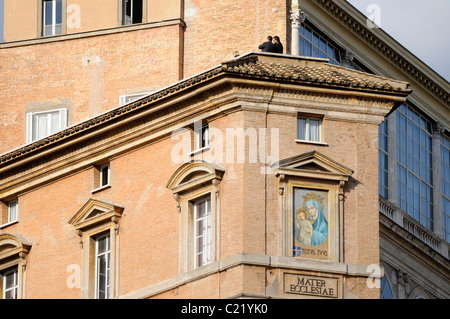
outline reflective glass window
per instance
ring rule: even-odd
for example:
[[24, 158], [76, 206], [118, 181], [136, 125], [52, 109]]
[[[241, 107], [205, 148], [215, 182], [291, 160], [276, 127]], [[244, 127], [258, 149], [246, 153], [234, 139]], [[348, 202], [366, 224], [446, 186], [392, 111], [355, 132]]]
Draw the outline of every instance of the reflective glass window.
[[388, 138], [387, 125], [388, 119], [386, 118], [383, 123], [379, 127], [379, 194], [385, 198], [389, 197], [388, 196]]
[[398, 199], [400, 207], [423, 225], [429, 229], [433, 229], [432, 172], [432, 139], [431, 122], [429, 121], [411, 106], [402, 104], [396, 112], [397, 124], [397, 154], [398, 176]]
[[380, 284], [380, 299], [393, 299], [393, 297], [392, 290], [388, 281], [385, 276], [381, 279]]
[[440, 152], [441, 158], [441, 175], [442, 177], [441, 182], [442, 210], [443, 232], [445, 239], [450, 243], [450, 137], [446, 135], [441, 135], [441, 148]]

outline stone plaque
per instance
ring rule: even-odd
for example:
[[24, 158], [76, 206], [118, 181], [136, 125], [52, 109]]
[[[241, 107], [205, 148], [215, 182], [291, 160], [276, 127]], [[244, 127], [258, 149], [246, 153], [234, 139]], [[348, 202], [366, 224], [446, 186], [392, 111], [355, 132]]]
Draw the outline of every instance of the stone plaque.
[[284, 292], [291, 294], [310, 295], [312, 296], [334, 298], [338, 298], [338, 278], [319, 277], [295, 274], [285, 274]]

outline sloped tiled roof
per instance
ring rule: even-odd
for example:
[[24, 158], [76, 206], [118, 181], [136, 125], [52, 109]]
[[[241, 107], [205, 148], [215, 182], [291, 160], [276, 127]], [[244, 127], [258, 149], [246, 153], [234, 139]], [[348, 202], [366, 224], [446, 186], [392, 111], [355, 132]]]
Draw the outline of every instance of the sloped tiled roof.
[[329, 64], [327, 59], [322, 59], [256, 52], [249, 53], [225, 62], [216, 67], [194, 76], [183, 80], [131, 103], [113, 109], [47, 137], [0, 155], [0, 166], [14, 159], [35, 151], [48, 145], [56, 143], [94, 127], [125, 115], [132, 111], [146, 107], [154, 102], [162, 99], [169, 95], [186, 89], [218, 76], [223, 75], [257, 78], [275, 81], [286, 81], [298, 84], [361, 90], [382, 93], [389, 93], [405, 95], [410, 93], [407, 83], [365, 73]]
[[222, 71], [230, 73], [245, 74], [253, 76], [262, 76], [299, 82], [303, 84], [310, 84], [332, 86], [348, 88], [397, 92], [409, 91], [405, 82], [397, 81], [390, 79], [326, 63], [327, 59], [301, 58], [297, 57], [285, 56], [284, 61], [277, 61], [277, 55], [271, 54], [255, 54], [240, 58], [231, 61], [222, 63]]

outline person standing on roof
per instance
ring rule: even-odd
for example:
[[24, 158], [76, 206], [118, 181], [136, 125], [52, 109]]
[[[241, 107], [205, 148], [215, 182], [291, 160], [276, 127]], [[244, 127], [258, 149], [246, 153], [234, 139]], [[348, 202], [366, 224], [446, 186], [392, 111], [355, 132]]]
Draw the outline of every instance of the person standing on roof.
[[274, 36], [273, 41], [274, 39], [274, 50], [273, 52], [282, 54], [283, 52], [283, 46], [281, 42], [279, 37], [278, 36]]
[[274, 46], [275, 46], [273, 42], [272, 41], [272, 36], [268, 36], [267, 39], [268, 40], [257, 47], [263, 51], [261, 52], [274, 52]]

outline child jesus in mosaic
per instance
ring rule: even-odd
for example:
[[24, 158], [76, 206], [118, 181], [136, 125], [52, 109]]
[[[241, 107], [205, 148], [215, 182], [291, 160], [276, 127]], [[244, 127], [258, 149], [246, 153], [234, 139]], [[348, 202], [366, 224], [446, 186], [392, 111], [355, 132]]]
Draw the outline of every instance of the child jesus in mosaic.
[[301, 210], [297, 211], [297, 227], [299, 231], [298, 232], [298, 241], [305, 245], [311, 245], [312, 234], [313, 232], [313, 227], [311, 222], [309, 219], [308, 213], [304, 210]]

